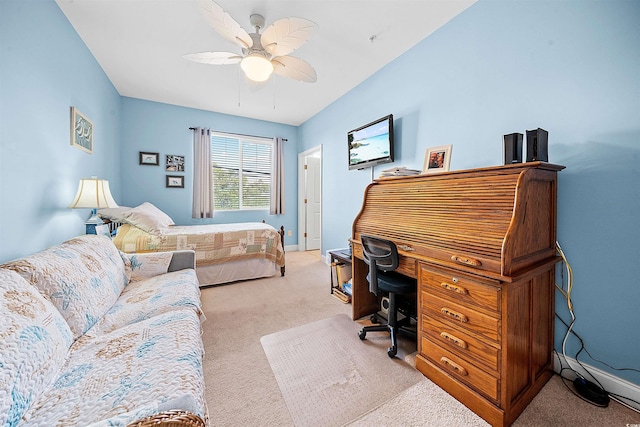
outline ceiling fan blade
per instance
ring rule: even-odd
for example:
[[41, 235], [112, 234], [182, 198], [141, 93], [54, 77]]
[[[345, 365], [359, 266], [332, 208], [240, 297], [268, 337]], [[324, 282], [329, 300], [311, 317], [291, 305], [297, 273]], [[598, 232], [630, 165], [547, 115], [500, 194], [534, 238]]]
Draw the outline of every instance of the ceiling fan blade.
[[234, 64], [238, 63], [242, 60], [242, 56], [235, 53], [227, 52], [202, 52], [200, 53], [196, 53], [184, 55], [183, 58], [193, 61], [202, 63], [206, 64], [217, 65], [223, 65]]
[[317, 75], [315, 69], [307, 62], [301, 59], [289, 56], [280, 56], [272, 59], [271, 61], [274, 67], [274, 72], [279, 75], [296, 80], [311, 83], [317, 82]]
[[267, 52], [275, 56], [280, 56], [287, 55], [308, 41], [315, 32], [318, 26], [313, 22], [302, 18], [292, 17], [278, 20], [264, 30], [261, 37], [261, 43]]
[[212, 0], [198, 0], [198, 6], [200, 11], [209, 25], [213, 27], [218, 33], [228, 40], [245, 48], [250, 48], [254, 44], [248, 33], [226, 12], [216, 3]]

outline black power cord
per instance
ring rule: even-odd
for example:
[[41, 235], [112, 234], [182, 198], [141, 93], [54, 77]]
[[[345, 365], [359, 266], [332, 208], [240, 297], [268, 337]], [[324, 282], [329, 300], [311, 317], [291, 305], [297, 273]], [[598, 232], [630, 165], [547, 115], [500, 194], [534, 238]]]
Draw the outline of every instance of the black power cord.
[[[562, 258], [567, 270], [568, 276], [568, 286], [566, 291], [561, 287], [556, 284], [556, 289], [561, 292], [567, 300], [568, 308], [572, 318], [571, 322], [568, 325], [556, 311], [556, 316], [567, 328], [562, 347], [562, 356], [567, 367], [565, 368], [559, 354], [554, 351], [560, 362], [560, 370], [559, 374], [562, 379], [565, 386], [577, 396], [588, 402], [600, 407], [607, 407], [611, 398], [636, 411], [639, 411], [619, 399], [621, 399], [638, 404], [640, 403], [630, 398], [607, 392], [602, 385], [585, 367], [579, 360], [580, 353], [584, 350], [592, 360], [596, 361], [605, 365], [614, 370], [627, 370], [639, 372], [639, 370], [631, 368], [616, 368], [593, 357], [586, 348], [583, 339], [572, 329], [576, 320], [571, 299], [571, 292], [573, 285], [573, 276], [571, 268], [558, 242], [556, 242], [556, 249]], [[584, 377], [581, 373], [572, 368], [565, 354], [565, 344], [570, 334], [579, 339], [580, 348], [575, 357], [575, 361], [579, 364], [586, 374], [592, 378], [593, 382]], [[564, 370], [569, 370], [576, 376], [574, 380], [572, 389], [567, 383], [570, 378], [565, 378], [562, 374]], [[562, 283], [564, 283], [564, 269], [562, 272]]]
[[610, 401], [608, 393], [603, 389], [599, 386], [592, 382], [580, 377], [576, 377], [573, 382], [574, 388], [584, 399], [589, 401], [597, 406], [603, 407], [607, 407]]

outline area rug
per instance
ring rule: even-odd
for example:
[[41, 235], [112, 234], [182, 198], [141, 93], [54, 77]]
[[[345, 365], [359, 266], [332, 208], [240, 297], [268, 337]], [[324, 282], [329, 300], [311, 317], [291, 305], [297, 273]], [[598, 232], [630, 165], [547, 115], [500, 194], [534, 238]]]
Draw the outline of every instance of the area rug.
[[389, 341], [382, 345], [376, 340], [360, 340], [356, 334], [362, 326], [344, 314], [340, 314], [329, 318], [261, 337], [261, 342], [295, 426], [341, 426], [359, 417], [393, 398], [425, 377], [403, 359], [389, 358], [386, 351]]

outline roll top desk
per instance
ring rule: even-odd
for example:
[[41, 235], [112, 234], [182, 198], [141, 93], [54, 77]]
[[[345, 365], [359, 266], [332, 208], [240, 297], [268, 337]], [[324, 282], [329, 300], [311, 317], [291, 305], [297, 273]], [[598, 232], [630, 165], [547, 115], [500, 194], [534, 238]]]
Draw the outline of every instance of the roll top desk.
[[369, 292], [366, 280], [367, 267], [362, 259], [361, 234], [368, 234], [395, 241], [400, 253], [399, 272], [418, 279], [418, 351], [416, 366], [422, 373], [494, 426], [508, 426], [514, 421], [553, 374], [554, 273], [556, 263], [560, 261], [556, 251], [556, 221], [557, 173], [563, 166], [540, 162], [510, 165], [408, 177], [380, 178], [366, 188], [362, 207], [353, 224], [352, 236], [353, 254], [353, 318], [357, 319], [379, 310], [379, 300]]

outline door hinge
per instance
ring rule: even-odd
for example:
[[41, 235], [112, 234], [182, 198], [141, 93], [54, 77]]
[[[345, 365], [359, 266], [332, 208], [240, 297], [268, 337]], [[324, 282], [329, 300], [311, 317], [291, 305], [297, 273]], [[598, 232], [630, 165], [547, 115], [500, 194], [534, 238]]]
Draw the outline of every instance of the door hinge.
[[304, 236], [305, 238], [308, 237], [306, 232], [305, 231]]
[[304, 204], [307, 204], [308, 202], [306, 198], [304, 200]]
[[306, 170], [308, 169], [308, 165], [306, 163], [304, 166], [305, 171]]

